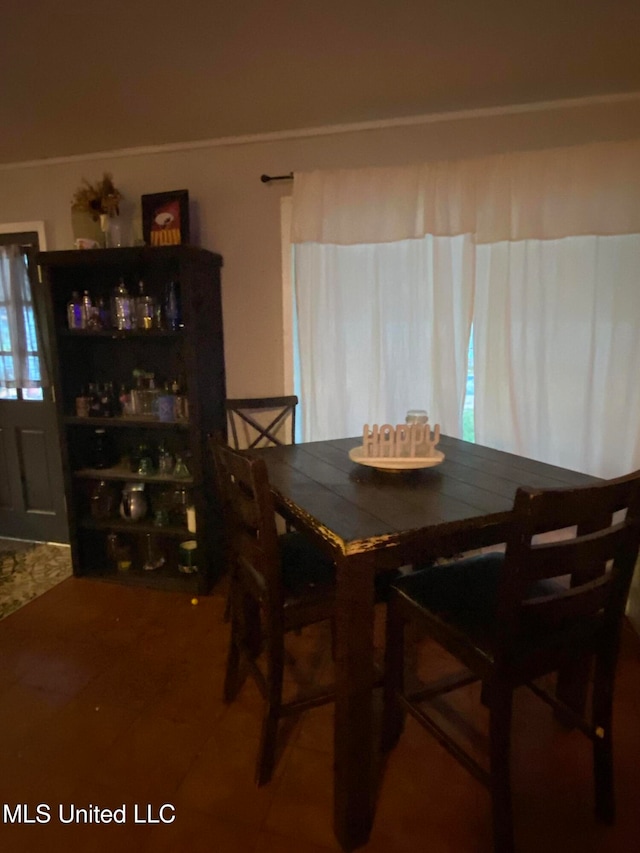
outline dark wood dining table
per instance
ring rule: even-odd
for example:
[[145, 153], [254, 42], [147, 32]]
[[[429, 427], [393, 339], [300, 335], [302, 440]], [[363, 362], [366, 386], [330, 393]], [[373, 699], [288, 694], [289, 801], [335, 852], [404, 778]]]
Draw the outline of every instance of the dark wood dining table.
[[374, 814], [374, 776], [377, 746], [374, 742], [372, 697], [375, 675], [373, 655], [374, 579], [377, 572], [502, 542], [517, 487], [573, 487], [595, 482], [593, 477], [443, 435], [438, 447], [446, 456], [437, 467], [399, 472], [382, 471], [350, 461], [349, 450], [361, 444], [361, 438], [331, 440], [258, 450], [266, 462], [277, 511], [330, 555], [336, 564], [337, 585], [335, 658], [336, 690], [334, 745], [334, 832], [343, 850], [352, 850], [368, 841]]

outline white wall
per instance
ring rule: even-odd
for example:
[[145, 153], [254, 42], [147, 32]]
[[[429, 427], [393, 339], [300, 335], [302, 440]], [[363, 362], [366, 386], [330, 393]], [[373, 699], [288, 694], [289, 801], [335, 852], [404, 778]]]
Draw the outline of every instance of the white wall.
[[[276, 174], [315, 169], [401, 164], [426, 160], [475, 156], [503, 151], [531, 149], [640, 137], [640, 93], [630, 97], [588, 100], [539, 109], [490, 110], [458, 115], [427, 117], [421, 122], [354, 129], [329, 129], [313, 134], [230, 143], [174, 151], [138, 152], [60, 162], [0, 168], [0, 223], [45, 220], [48, 249], [72, 248], [70, 198], [84, 176], [93, 182], [107, 169], [139, 219], [139, 199], [142, 194], [187, 188], [190, 192], [194, 242], [223, 255], [223, 306], [228, 395], [233, 396], [262, 396], [284, 393], [280, 232], [280, 197], [291, 192], [290, 183], [261, 184], [261, 173]], [[640, 631], [640, 574], [630, 600], [630, 615]]]
[[139, 197], [144, 193], [188, 188], [192, 202], [193, 242], [223, 255], [223, 302], [228, 391], [231, 396], [258, 396], [283, 393], [282, 313], [280, 235], [280, 196], [292, 192], [290, 183], [264, 185], [259, 180], [261, 173], [282, 174], [298, 170], [399, 164], [434, 159], [473, 156], [496, 152], [640, 137], [640, 95], [607, 101], [598, 99], [543, 109], [518, 109], [433, 117], [414, 123], [352, 129], [335, 129], [296, 137], [264, 138], [172, 151], [132, 152], [100, 157], [0, 168], [0, 222], [45, 220], [48, 249], [63, 249], [72, 247], [70, 200], [81, 179], [97, 180], [104, 170], [112, 171], [115, 183], [139, 216]]

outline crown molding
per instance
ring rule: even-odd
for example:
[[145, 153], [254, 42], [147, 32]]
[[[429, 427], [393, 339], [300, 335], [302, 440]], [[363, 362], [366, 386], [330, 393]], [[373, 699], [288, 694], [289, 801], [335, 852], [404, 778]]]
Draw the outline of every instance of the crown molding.
[[109, 159], [153, 155], [211, 148], [256, 144], [296, 139], [438, 123], [544, 111], [585, 107], [596, 105], [619, 103], [640, 100], [640, 91], [624, 93], [592, 96], [500, 106], [478, 108], [341, 124], [224, 137], [187, 142], [134, 147], [4, 164], [0, 164], [0, 171]]

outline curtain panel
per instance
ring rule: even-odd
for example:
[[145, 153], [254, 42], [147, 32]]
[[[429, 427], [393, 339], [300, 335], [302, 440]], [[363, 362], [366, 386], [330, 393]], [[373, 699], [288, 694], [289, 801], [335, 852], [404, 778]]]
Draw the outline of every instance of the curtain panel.
[[399, 167], [295, 173], [291, 242], [343, 245], [389, 242], [433, 236], [473, 234], [475, 243], [557, 238], [585, 235], [618, 235], [640, 233], [640, 140], [511, 153], [457, 161], [437, 161]]
[[635, 375], [640, 349], [640, 140], [404, 166], [295, 174], [292, 215], [298, 321], [303, 438], [309, 440], [358, 434], [364, 422], [397, 422], [410, 407], [425, 408], [446, 434], [461, 435], [470, 330], [473, 322], [475, 359], [475, 439], [479, 443], [604, 477], [618, 476], [640, 466], [640, 393]]

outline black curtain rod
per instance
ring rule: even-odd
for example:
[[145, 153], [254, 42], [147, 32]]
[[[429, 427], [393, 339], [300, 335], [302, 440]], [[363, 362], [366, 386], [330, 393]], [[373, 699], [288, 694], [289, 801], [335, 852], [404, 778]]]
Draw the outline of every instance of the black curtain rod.
[[289, 180], [293, 180], [295, 175], [291, 172], [286, 175], [270, 176], [262, 173], [260, 180], [264, 183], [268, 183], [274, 181]]

